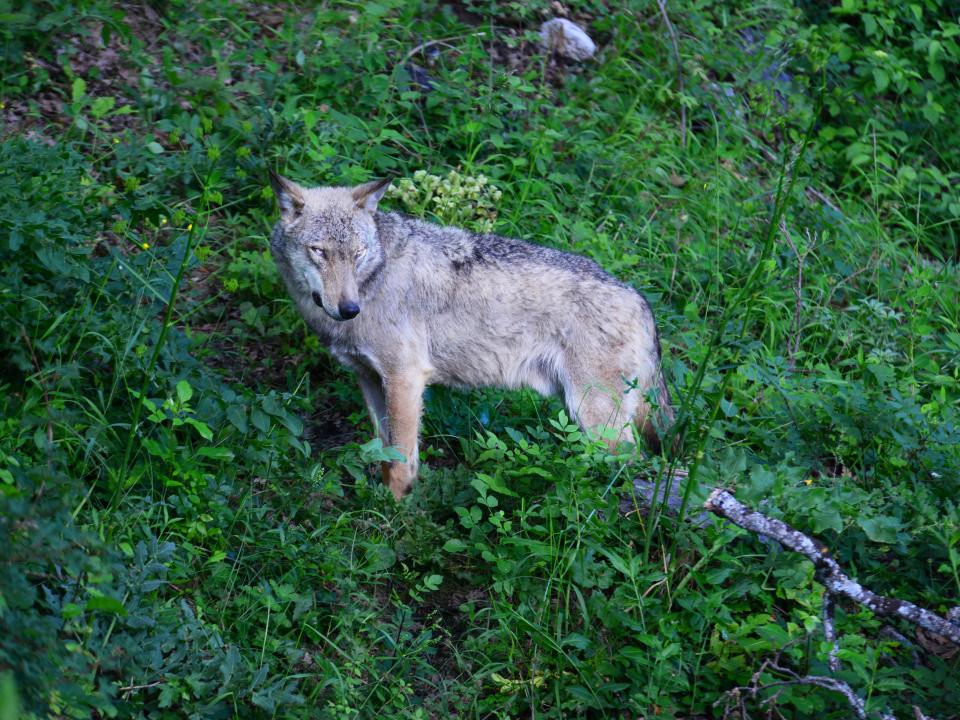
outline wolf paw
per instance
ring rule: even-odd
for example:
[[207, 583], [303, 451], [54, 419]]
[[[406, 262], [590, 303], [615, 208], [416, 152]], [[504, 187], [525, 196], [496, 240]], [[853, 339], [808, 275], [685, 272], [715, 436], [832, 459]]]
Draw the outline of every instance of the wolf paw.
[[407, 463], [395, 462], [391, 463], [383, 463], [381, 466], [384, 484], [388, 486], [397, 501], [399, 501], [409, 492], [416, 477], [416, 470], [410, 467]]

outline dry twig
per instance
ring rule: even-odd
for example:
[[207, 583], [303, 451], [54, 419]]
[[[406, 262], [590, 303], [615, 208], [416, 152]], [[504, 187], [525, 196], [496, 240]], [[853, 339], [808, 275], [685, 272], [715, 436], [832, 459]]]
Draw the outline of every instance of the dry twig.
[[[43, 370], [37, 356], [32, 342], [25, 327], [20, 326], [21, 335], [29, 351], [32, 363], [36, 372], [37, 382], [41, 388], [47, 418], [46, 429], [47, 446], [46, 450], [48, 471], [52, 472], [53, 425], [51, 404], [46, 382], [43, 377]], [[34, 499], [38, 500], [45, 493], [45, 478], [34, 493]]]
[[680, 55], [678, 37], [675, 29], [668, 15], [666, 8], [666, 4], [667, 0], [657, 0], [660, 12], [670, 36], [677, 73], [677, 77], [681, 122], [681, 146], [685, 149], [687, 145], [687, 127], [686, 110], [683, 96], [685, 88], [682, 63]]
[[445, 38], [427, 41], [420, 44], [411, 49], [397, 65], [400, 66], [404, 65], [418, 53], [430, 47], [439, 46], [447, 47], [449, 49], [456, 50], [457, 48], [449, 43], [471, 37], [482, 37], [487, 34], [483, 31]]
[[807, 194], [808, 194], [838, 214], [842, 215], [840, 209], [833, 203], [822, 192], [811, 186], [807, 186], [806, 189]]
[[[776, 660], [765, 661], [752, 677], [749, 685], [735, 688], [729, 691], [716, 704], [725, 700], [724, 719], [730, 717], [730, 706], [735, 700], [742, 720], [747, 718], [744, 700], [745, 695], [755, 700], [759, 693], [771, 689], [802, 685], [819, 687], [842, 695], [847, 701], [855, 716], [861, 720], [867, 720], [866, 703], [847, 683], [831, 677], [819, 676], [801, 676], [788, 668], [780, 666]], [[761, 675], [768, 670], [785, 675], [788, 679], [760, 684]], [[896, 720], [892, 714], [880, 712], [880, 717], [884, 720]], [[769, 704], [775, 701], [778, 694], [761, 701], [761, 704]]]
[[879, 636], [892, 640], [898, 643], [904, 648], [910, 652], [911, 658], [911, 663], [914, 668], [920, 667], [921, 663], [920, 656], [916, 648], [916, 645], [890, 625], [884, 625], [879, 632]]
[[143, 689], [147, 689], [159, 686], [162, 682], [161, 679], [153, 682], [145, 684], [135, 685], [131, 685], [119, 688], [118, 689], [119, 692], [127, 693], [128, 694], [134, 691]]
[[803, 302], [803, 272], [806, 259], [815, 249], [816, 245], [809, 233], [807, 233], [808, 247], [801, 253], [797, 246], [793, 241], [785, 220], [781, 218], [780, 230], [797, 259], [797, 278], [794, 291], [795, 299], [794, 317], [787, 351], [788, 357], [788, 369], [793, 370], [796, 364], [796, 356], [799, 351], [801, 332], [801, 317]]

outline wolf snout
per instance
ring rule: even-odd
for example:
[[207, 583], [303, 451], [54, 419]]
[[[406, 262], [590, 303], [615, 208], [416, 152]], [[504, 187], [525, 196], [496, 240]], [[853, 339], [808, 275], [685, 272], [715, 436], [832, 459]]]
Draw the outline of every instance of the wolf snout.
[[338, 310], [341, 317], [346, 320], [354, 318], [359, 314], [360, 310], [359, 304], [353, 301], [341, 301], [338, 305]]

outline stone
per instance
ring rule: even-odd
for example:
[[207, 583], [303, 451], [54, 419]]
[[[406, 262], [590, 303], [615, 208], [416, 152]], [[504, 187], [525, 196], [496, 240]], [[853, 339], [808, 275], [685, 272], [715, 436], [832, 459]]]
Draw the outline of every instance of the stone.
[[577, 61], [584, 61], [592, 57], [596, 51], [596, 45], [583, 29], [571, 21], [561, 18], [555, 18], [543, 23], [540, 30], [542, 41], [548, 49], [553, 51], [562, 56]]

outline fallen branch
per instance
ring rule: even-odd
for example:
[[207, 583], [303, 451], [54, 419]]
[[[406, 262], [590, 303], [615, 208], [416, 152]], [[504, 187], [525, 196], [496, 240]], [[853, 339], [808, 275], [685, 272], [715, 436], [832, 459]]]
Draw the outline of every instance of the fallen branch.
[[[715, 705], [722, 700], [726, 700], [723, 718], [729, 718], [731, 703], [735, 701], [740, 711], [740, 717], [744, 720], [748, 717], [743, 702], [744, 694], [754, 700], [760, 692], [773, 688], [802, 685], [819, 687], [842, 695], [847, 701], [856, 717], [862, 720], [867, 720], [866, 703], [847, 683], [831, 677], [819, 676], [801, 676], [789, 669], [780, 666], [774, 661], [765, 661], [753, 676], [749, 685], [735, 688], [727, 692]], [[788, 679], [760, 685], [760, 679], [762, 673], [768, 669], [786, 675]], [[896, 720], [892, 714], [880, 712], [880, 717], [884, 720]], [[777, 695], [760, 702], [767, 705], [776, 699]]]
[[877, 616], [904, 619], [955, 644], [960, 646], [960, 625], [907, 601], [878, 595], [847, 576], [830, 554], [826, 547], [779, 520], [767, 517], [748, 508], [738, 501], [726, 490], [718, 488], [712, 491], [705, 504], [707, 509], [743, 528], [773, 539], [789, 550], [802, 554], [814, 564], [816, 579], [823, 585], [828, 593], [845, 597], [868, 608]]
[[[837, 658], [837, 639], [833, 618], [836, 596], [843, 596], [870, 609], [876, 616], [903, 619], [955, 645], [960, 647], [960, 607], [952, 609], [945, 618], [907, 601], [878, 595], [847, 576], [825, 546], [783, 522], [753, 510], [736, 500], [729, 491], [717, 487], [711, 493], [703, 506], [709, 511], [755, 533], [765, 542], [775, 541], [784, 548], [804, 555], [814, 564], [816, 580], [825, 586], [823, 617], [825, 638], [834, 645], [829, 657], [831, 670], [835, 672], [839, 662]], [[634, 479], [632, 496], [622, 499], [620, 509], [624, 514], [657, 506], [676, 516], [682, 503], [681, 483], [686, 481], [685, 475], [678, 473], [670, 482], [662, 481], [659, 485], [654, 481], [639, 477]], [[687, 518], [697, 528], [712, 524], [712, 518], [704, 512]], [[906, 639], [898, 633], [895, 639], [906, 644]]]
[[[710, 512], [756, 534], [764, 541], [804, 555], [814, 564], [816, 578], [825, 588], [822, 611], [825, 639], [832, 644], [827, 658], [831, 674], [840, 671], [839, 645], [834, 616], [837, 596], [843, 596], [865, 606], [878, 616], [905, 619], [918, 626], [918, 635], [925, 630], [946, 644], [951, 643], [960, 647], [960, 607], [952, 608], [945, 618], [903, 600], [881, 596], [865, 588], [845, 574], [823, 545], [779, 520], [768, 517], [743, 505], [727, 490], [717, 488], [711, 492], [704, 506]], [[801, 676], [789, 669], [778, 665], [776, 659], [764, 662], [753, 676], [749, 685], [731, 689], [715, 705], [725, 700], [723, 719], [730, 717], [733, 710], [738, 710], [741, 720], [749, 720], [744, 697], [756, 698], [757, 694], [768, 689], [802, 685], [818, 687], [840, 694], [846, 699], [855, 717], [867, 720], [866, 702], [846, 683], [833, 677], [819, 676]], [[634, 479], [632, 495], [621, 500], [620, 511], [625, 514], [658, 506], [665, 512], [676, 515], [682, 503], [681, 483], [688, 481], [684, 472], [668, 481], [655, 482], [639, 477]], [[914, 666], [920, 663], [914, 645], [892, 627], [886, 626], [881, 634], [900, 642], [912, 651]], [[760, 685], [760, 676], [768, 669], [786, 675], [788, 679]], [[713, 518], [704, 513], [686, 518], [699, 528], [712, 523]], [[931, 720], [914, 706], [915, 720]], [[761, 701], [761, 705], [775, 702], [780, 693], [774, 693], [771, 697]], [[896, 720], [894, 715], [881, 711], [881, 720]]]
[[839, 654], [839, 640], [836, 632], [834, 616], [835, 606], [833, 595], [825, 591], [822, 606], [822, 618], [824, 629], [824, 635], [826, 640], [831, 643], [831, 647], [828, 657], [828, 667], [832, 673], [839, 672], [840, 668]]
[[884, 625], [879, 632], [880, 636], [899, 643], [902, 647], [910, 652], [912, 666], [916, 668], [920, 667], [921, 663], [920, 657], [915, 644], [890, 625]]
[[[672, 515], [678, 515], [682, 502], [682, 493], [680, 487], [681, 482], [686, 480], [686, 474], [678, 469], [671, 481], [663, 477], [659, 483], [655, 481], [639, 477], [635, 478], [633, 484], [633, 494], [621, 500], [620, 509], [621, 513], [626, 515], [641, 509], [648, 509], [659, 506]], [[696, 527], [701, 528], [715, 523], [714, 518], [705, 511], [685, 518]]]

